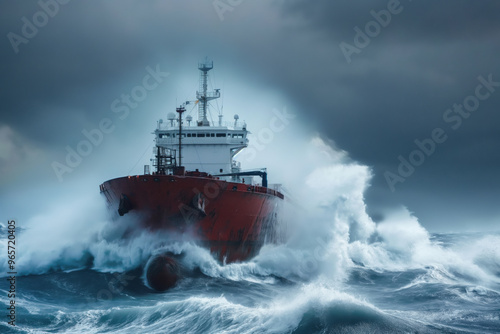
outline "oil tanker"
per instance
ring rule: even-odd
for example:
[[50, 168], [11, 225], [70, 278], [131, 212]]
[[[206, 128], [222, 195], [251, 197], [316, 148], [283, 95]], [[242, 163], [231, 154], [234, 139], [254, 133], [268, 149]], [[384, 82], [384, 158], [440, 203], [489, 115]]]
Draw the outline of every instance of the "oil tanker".
[[[145, 229], [166, 235], [166, 242], [189, 240], [207, 248], [222, 264], [248, 260], [257, 254], [265, 243], [282, 243], [286, 237], [286, 232], [280, 219], [280, 210], [284, 198], [279, 185], [268, 185], [266, 168], [255, 170], [242, 170], [241, 163], [235, 160], [235, 156], [249, 145], [247, 123], [239, 121], [239, 115], [234, 115], [234, 122], [223, 122], [223, 115], [219, 111], [217, 124], [208, 120], [210, 101], [220, 97], [220, 89], [208, 91], [208, 73], [213, 67], [213, 62], [206, 60], [198, 64], [200, 75], [199, 89], [195, 100], [185, 102], [167, 115], [167, 121], [159, 120], [154, 132], [155, 138], [154, 156], [151, 173], [149, 164], [144, 166], [144, 174], [117, 178], [106, 181], [100, 185], [100, 191], [105, 197], [116, 224], [124, 223], [127, 215], [134, 223], [134, 228]], [[159, 254], [150, 259], [145, 267], [148, 285], [155, 290], [163, 291], [175, 285], [182, 276], [177, 259], [171, 254]], [[192, 106], [190, 112], [197, 111], [197, 120], [189, 113], [185, 116], [187, 106]]]

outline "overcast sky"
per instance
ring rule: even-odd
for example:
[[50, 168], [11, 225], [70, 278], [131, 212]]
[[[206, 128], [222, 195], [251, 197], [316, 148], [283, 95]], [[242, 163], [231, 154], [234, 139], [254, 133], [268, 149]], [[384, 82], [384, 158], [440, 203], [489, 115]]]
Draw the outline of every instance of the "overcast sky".
[[[278, 109], [294, 114], [293, 123], [312, 135], [316, 133], [335, 142], [338, 148], [347, 151], [352, 159], [370, 167], [374, 175], [366, 196], [368, 211], [376, 221], [390, 208], [405, 205], [429, 231], [498, 230], [500, 226], [500, 107], [500, 2], [484, 0], [402, 1], [319, 1], [291, 0], [287, 1], [233, 0], [142, 1], [120, 0], [92, 1], [42, 0], [38, 1], [1, 1], [0, 6], [1, 63], [0, 116], [0, 210], [3, 216], [22, 217], [33, 214], [57, 198], [77, 195], [82, 183], [98, 193], [98, 185], [106, 179], [141, 172], [143, 160], [148, 161], [156, 122], [182, 102], [192, 98], [198, 86], [197, 62], [207, 56], [214, 60], [213, 80], [222, 90], [227, 121], [236, 112], [252, 126], [255, 134]], [[59, 180], [53, 168], [53, 161], [64, 163], [68, 146], [75, 149], [84, 138], [82, 130], [98, 129], [102, 121], [108, 131], [87, 156]], [[137, 95], [146, 90], [147, 97], [127, 105], [121, 97], [135, 91]], [[265, 150], [284, 149], [281, 141], [279, 148], [270, 143]]]

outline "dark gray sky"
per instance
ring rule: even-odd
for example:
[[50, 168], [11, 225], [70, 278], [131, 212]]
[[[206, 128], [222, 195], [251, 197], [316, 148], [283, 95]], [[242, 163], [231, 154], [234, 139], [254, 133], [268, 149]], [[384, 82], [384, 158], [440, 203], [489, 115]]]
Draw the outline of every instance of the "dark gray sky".
[[[140, 172], [136, 164], [152, 143], [151, 133], [156, 121], [192, 95], [197, 86], [196, 63], [207, 55], [215, 61], [214, 79], [225, 95], [224, 108], [240, 114], [286, 108], [298, 116], [294, 122], [304, 125], [305, 130], [331, 139], [354, 159], [372, 168], [374, 176], [366, 196], [369, 212], [376, 221], [388, 208], [406, 205], [430, 231], [498, 230], [500, 221], [500, 172], [500, 125], [500, 1], [449, 0], [441, 1], [261, 1], [257, 0], [157, 1], [108, 0], [99, 2], [42, 0], [36, 1], [1, 1], [0, 6], [1, 63], [0, 112], [0, 209], [3, 215], [20, 216], [32, 214], [58, 197], [77, 196], [82, 183], [96, 191], [99, 183], [109, 178]], [[109, 118], [114, 128], [72, 172], [64, 175], [64, 182], [59, 182], [50, 164], [54, 161], [64, 162], [67, 146], [75, 148], [83, 138], [82, 129], [95, 129], [104, 118]], [[148, 68], [166, 73], [155, 88], [123, 119], [111, 107], [113, 102], [143, 83]], [[430, 155], [418, 154], [415, 140], [425, 141], [436, 129], [442, 129], [441, 140]], [[398, 176], [399, 156], [417, 163], [424, 160], [404, 181]], [[453, 111], [453, 104], [465, 104], [471, 110]], [[387, 181], [387, 172], [391, 172], [392, 188]]]

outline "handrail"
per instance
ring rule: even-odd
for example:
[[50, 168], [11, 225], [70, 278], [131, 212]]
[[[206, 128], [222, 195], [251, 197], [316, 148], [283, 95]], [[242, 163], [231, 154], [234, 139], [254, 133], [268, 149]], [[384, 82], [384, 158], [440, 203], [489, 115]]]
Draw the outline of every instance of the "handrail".
[[[187, 129], [191, 130], [198, 129], [201, 131], [205, 131], [208, 128], [213, 128], [213, 130], [223, 128], [227, 128], [227, 130], [241, 130], [246, 129], [246, 122], [236, 122], [236, 125], [234, 122], [226, 121], [222, 122], [220, 126], [218, 122], [209, 122], [210, 125], [201, 127], [196, 124], [196, 120], [193, 120], [191, 125], [187, 125], [184, 119], [183, 130]], [[178, 124], [170, 125], [168, 121], [164, 123], [158, 123], [157, 130], [178, 130]], [[176, 123], [178, 122], [173, 122]]]

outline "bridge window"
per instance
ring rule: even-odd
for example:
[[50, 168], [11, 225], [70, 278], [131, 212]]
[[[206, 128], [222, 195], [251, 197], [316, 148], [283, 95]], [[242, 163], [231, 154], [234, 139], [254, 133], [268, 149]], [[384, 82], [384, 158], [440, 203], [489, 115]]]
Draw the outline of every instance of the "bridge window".
[[216, 137], [226, 137], [226, 133], [218, 133], [217, 132]]
[[205, 137], [205, 133], [199, 133], [198, 132], [197, 137]]

